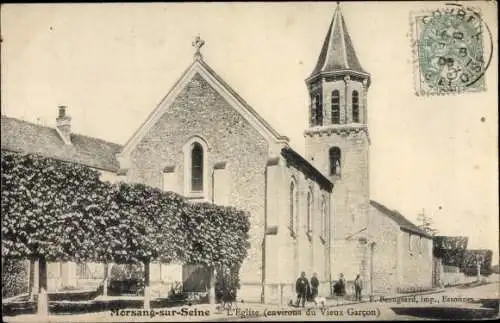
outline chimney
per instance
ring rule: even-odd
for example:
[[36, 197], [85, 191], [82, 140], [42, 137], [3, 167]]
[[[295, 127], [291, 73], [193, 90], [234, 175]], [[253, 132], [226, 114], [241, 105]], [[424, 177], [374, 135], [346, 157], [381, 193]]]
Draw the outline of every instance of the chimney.
[[66, 113], [66, 106], [59, 106], [58, 109], [58, 116], [56, 119], [56, 128], [58, 132], [65, 144], [70, 145], [71, 145], [71, 117], [69, 117]]

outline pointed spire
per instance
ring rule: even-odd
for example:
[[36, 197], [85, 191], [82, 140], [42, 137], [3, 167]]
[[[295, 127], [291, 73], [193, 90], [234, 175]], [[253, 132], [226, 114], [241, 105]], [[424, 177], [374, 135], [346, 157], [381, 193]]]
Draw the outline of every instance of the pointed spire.
[[310, 76], [310, 78], [322, 73], [333, 72], [343, 70], [348, 70], [368, 74], [361, 66], [357, 57], [340, 8], [338, 2], [320, 53], [316, 66]]

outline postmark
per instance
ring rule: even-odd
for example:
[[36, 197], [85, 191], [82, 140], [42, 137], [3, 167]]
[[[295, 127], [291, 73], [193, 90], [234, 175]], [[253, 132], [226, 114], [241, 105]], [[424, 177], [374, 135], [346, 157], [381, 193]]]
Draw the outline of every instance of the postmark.
[[441, 95], [485, 91], [486, 87], [484, 74], [489, 65], [492, 55], [492, 43], [490, 30], [481, 17], [480, 11], [476, 8], [463, 6], [458, 4], [448, 4], [440, 8], [411, 13], [412, 40], [414, 59], [415, 90], [417, 95]]

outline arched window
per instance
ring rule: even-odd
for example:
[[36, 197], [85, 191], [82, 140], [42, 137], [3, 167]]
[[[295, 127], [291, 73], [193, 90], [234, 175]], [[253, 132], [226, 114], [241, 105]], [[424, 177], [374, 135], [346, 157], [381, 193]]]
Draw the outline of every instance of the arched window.
[[321, 96], [320, 95], [316, 95], [315, 100], [315, 107], [316, 125], [322, 125], [323, 123], [323, 113]]
[[330, 174], [331, 175], [340, 175], [341, 167], [341, 150], [337, 147], [331, 147], [329, 151]]
[[195, 142], [192, 147], [191, 154], [191, 190], [194, 192], [198, 192], [203, 191], [203, 171], [204, 173], [203, 164], [203, 149], [201, 145], [197, 142]]
[[357, 91], [353, 91], [352, 94], [352, 112], [353, 122], [355, 123], [359, 123], [359, 94]]
[[296, 188], [294, 182], [290, 183], [289, 201], [290, 208], [289, 213], [289, 226], [290, 232], [292, 236], [295, 236], [295, 225], [296, 225], [295, 221], [296, 203]]
[[327, 224], [326, 213], [326, 205], [325, 198], [323, 195], [321, 203], [321, 227], [320, 236], [324, 243], [326, 240], [326, 228]]
[[335, 89], [332, 93], [331, 100], [331, 110], [332, 108], [331, 114], [332, 124], [339, 124], [340, 122], [340, 102], [339, 91]]
[[309, 191], [308, 190], [307, 197], [307, 213], [306, 226], [307, 224], [306, 231], [307, 235], [310, 237], [312, 232], [312, 214], [313, 198], [312, 193]]

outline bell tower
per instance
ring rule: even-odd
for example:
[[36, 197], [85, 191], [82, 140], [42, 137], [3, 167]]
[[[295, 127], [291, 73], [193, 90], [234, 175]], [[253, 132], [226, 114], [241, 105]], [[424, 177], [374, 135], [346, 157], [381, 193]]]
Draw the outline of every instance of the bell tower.
[[[370, 75], [360, 66], [339, 5], [337, 5], [314, 70], [306, 80], [310, 98], [309, 113], [309, 126], [304, 132], [306, 147], [306, 158], [311, 163], [334, 183], [334, 190], [331, 200], [333, 262], [338, 264], [340, 254], [356, 256], [360, 239], [368, 229], [369, 195], [369, 137], [367, 123], [367, 110], [366, 97], [370, 82]], [[351, 268], [341, 269], [335, 264], [333, 274], [340, 271], [350, 275], [360, 273], [359, 260], [349, 259], [342, 259], [342, 266], [352, 263]]]

